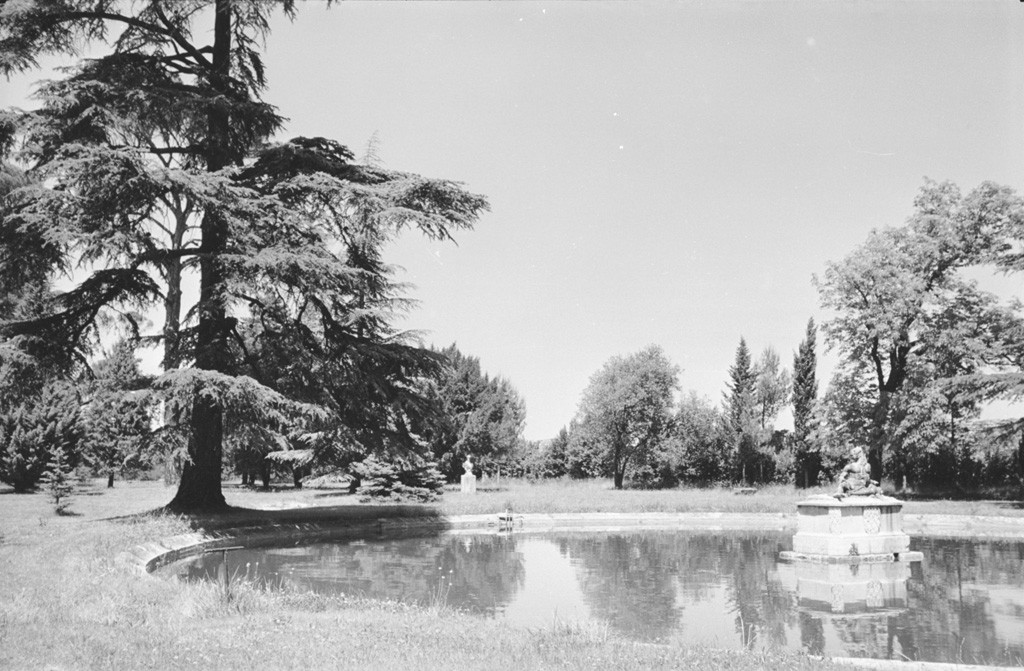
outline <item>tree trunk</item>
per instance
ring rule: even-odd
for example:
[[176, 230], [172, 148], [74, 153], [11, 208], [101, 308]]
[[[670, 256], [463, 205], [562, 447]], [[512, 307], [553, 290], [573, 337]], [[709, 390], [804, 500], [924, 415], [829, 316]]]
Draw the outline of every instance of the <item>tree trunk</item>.
[[164, 339], [164, 346], [163, 367], [164, 371], [176, 369], [181, 365], [180, 338], [180, 318], [182, 291], [181, 286], [182, 265], [180, 259], [173, 259], [165, 265], [166, 280], [168, 287], [164, 301], [165, 322], [163, 331]]
[[185, 462], [176, 496], [168, 505], [168, 508], [177, 512], [206, 511], [225, 508], [226, 504], [221, 487], [222, 413], [220, 406], [212, 399], [205, 397], [198, 397], [193, 405], [188, 452], [189, 460]]
[[883, 472], [883, 460], [886, 437], [886, 427], [890, 402], [890, 393], [882, 387], [879, 391], [879, 396], [872, 413], [872, 423], [869, 440], [868, 459], [871, 471], [871, 479], [881, 483]]
[[1024, 431], [1021, 431], [1021, 436], [1020, 443], [1017, 444], [1017, 470], [1021, 477], [1021, 479], [1024, 479]]
[[1017, 453], [1018, 469], [1018, 475], [1024, 482], [1024, 430], [1022, 430], [1018, 445]]
[[614, 475], [614, 488], [620, 490], [623, 488], [624, 472], [616, 469]]
[[[225, 274], [221, 257], [227, 246], [227, 224], [219, 213], [207, 210], [203, 215], [201, 225], [200, 290], [195, 361], [197, 369], [229, 373], [231, 361], [228, 346], [228, 337], [232, 326], [227, 316], [227, 298], [224, 287]], [[223, 409], [218, 400], [205, 395], [198, 395], [193, 403], [187, 461], [183, 470], [177, 493], [167, 508], [180, 512], [205, 511], [226, 508], [221, 486], [223, 423]], [[230, 62], [232, 21], [231, 0], [216, 0], [210, 86], [226, 95], [230, 87]], [[215, 172], [231, 164], [230, 125], [227, 111], [219, 106], [212, 106], [207, 117], [207, 134], [204, 155], [208, 172]]]
[[115, 474], [113, 470], [108, 471], [107, 488], [114, 488], [114, 482]]

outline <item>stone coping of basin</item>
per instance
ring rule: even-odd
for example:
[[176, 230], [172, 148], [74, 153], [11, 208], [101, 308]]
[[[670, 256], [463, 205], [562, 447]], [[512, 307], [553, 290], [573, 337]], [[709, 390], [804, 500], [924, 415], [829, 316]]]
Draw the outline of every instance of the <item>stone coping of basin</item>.
[[836, 657], [826, 658], [815, 656], [819, 659], [827, 659], [839, 665], [883, 671], [1024, 671], [1024, 667], [991, 666], [940, 662], [928, 662], [912, 660], [889, 660], [868, 658]]
[[[498, 522], [503, 513], [441, 517], [385, 518], [366, 520], [329, 520], [251, 525], [211, 532], [195, 532], [162, 539], [141, 545], [119, 555], [118, 561], [141, 572], [150, 572], [163, 565], [187, 557], [241, 544], [254, 546], [301, 540], [360, 538], [370, 535], [432, 529], [461, 533], [508, 528], [508, 523]], [[682, 512], [620, 513], [598, 512], [594, 513], [512, 514], [511, 530], [538, 532], [559, 530], [612, 531], [636, 529], [727, 531], [763, 530], [784, 531], [796, 528], [796, 515], [791, 513]], [[903, 515], [903, 526], [906, 533], [918, 536], [1024, 539], [1024, 518], [915, 514]]]

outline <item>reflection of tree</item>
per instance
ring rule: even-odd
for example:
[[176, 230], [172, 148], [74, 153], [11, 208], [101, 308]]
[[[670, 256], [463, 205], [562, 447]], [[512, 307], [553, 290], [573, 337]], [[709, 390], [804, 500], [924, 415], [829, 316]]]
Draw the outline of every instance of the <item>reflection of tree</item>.
[[805, 611], [799, 612], [799, 620], [801, 640], [801, 645], [810, 655], [823, 655], [825, 645], [823, 624], [821, 616], [815, 616]]
[[894, 642], [891, 635], [893, 618], [883, 611], [874, 613], [846, 616], [832, 616], [830, 620], [844, 646], [842, 651], [831, 651], [835, 654], [841, 654], [854, 657], [877, 658], [888, 658], [887, 652], [893, 648]]
[[[228, 570], [232, 576], [247, 576], [251, 580], [324, 594], [343, 594], [421, 603], [440, 601], [477, 612], [492, 613], [501, 610], [523, 584], [525, 573], [522, 554], [515, 549], [515, 539], [509, 536], [482, 535], [462, 537], [446, 536], [316, 544], [297, 548], [241, 550], [228, 553]], [[191, 579], [200, 579], [215, 575], [221, 554], [215, 553], [192, 561], [178, 574]]]
[[680, 555], [674, 551], [671, 535], [665, 534], [643, 534], [598, 536], [589, 535], [581, 538], [571, 538], [562, 546], [582, 570], [577, 575], [586, 601], [597, 616], [608, 621], [615, 630], [633, 638], [652, 640], [666, 637], [677, 625], [679, 610], [675, 604], [673, 577], [678, 571]]
[[900, 631], [915, 631], [922, 654], [930, 661], [981, 663], [1019, 663], [1024, 657], [1024, 614], [1019, 596], [1008, 612], [1001, 612], [992, 601], [992, 593], [1011, 589], [1016, 595], [1024, 594], [1024, 543], [996, 542], [978, 542], [956, 539], [930, 539], [917, 544], [926, 556], [919, 575], [916, 570], [908, 584], [909, 609], [898, 617]]
[[755, 536], [742, 534], [637, 533], [629, 535], [559, 539], [560, 549], [581, 566], [580, 585], [594, 613], [628, 636], [647, 639], [663, 638], [677, 627], [682, 604], [676, 604], [677, 590], [688, 601], [703, 601], [718, 585], [727, 584], [737, 615], [737, 630], [745, 644], [752, 644], [757, 636], [766, 635], [769, 642], [785, 645], [785, 626], [794, 625], [796, 616], [792, 597], [775, 577], [775, 559], [782, 548], [782, 535]]
[[795, 624], [796, 616], [792, 597], [775, 577], [776, 571], [775, 567], [778, 554], [783, 548], [770, 538], [743, 536], [730, 539], [727, 550], [722, 553], [723, 564], [722, 572], [730, 577], [732, 590], [731, 597], [736, 607], [736, 626], [745, 647], [753, 646], [760, 637], [765, 637], [767, 642], [780, 646], [786, 646], [785, 628]]

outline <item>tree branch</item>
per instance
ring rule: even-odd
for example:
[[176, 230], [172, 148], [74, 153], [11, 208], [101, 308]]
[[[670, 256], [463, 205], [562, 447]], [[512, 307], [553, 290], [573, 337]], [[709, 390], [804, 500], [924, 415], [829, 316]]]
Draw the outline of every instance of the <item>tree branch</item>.
[[80, 19], [119, 22], [172, 39], [174, 35], [157, 25], [149, 23], [133, 17], [114, 13], [95, 11], [76, 11], [57, 14], [53, 17], [59, 22], [79, 20]]
[[[212, 69], [212, 62], [207, 59], [202, 50], [197, 48], [185, 39], [183, 35], [172, 24], [157, 2], [153, 2], [153, 7], [157, 16], [166, 28], [166, 33], [177, 44], [194, 59], [197, 64], [208, 69]], [[212, 53], [212, 47], [208, 51]]]

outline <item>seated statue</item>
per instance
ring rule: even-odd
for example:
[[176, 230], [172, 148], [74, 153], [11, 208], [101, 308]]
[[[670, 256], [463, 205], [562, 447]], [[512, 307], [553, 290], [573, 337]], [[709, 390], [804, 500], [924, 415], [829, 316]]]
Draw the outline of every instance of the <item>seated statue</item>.
[[877, 482], [870, 479], [870, 466], [863, 449], [857, 445], [851, 451], [852, 461], [844, 467], [838, 478], [838, 488], [834, 495], [838, 499], [853, 495], [878, 495], [882, 493]]

